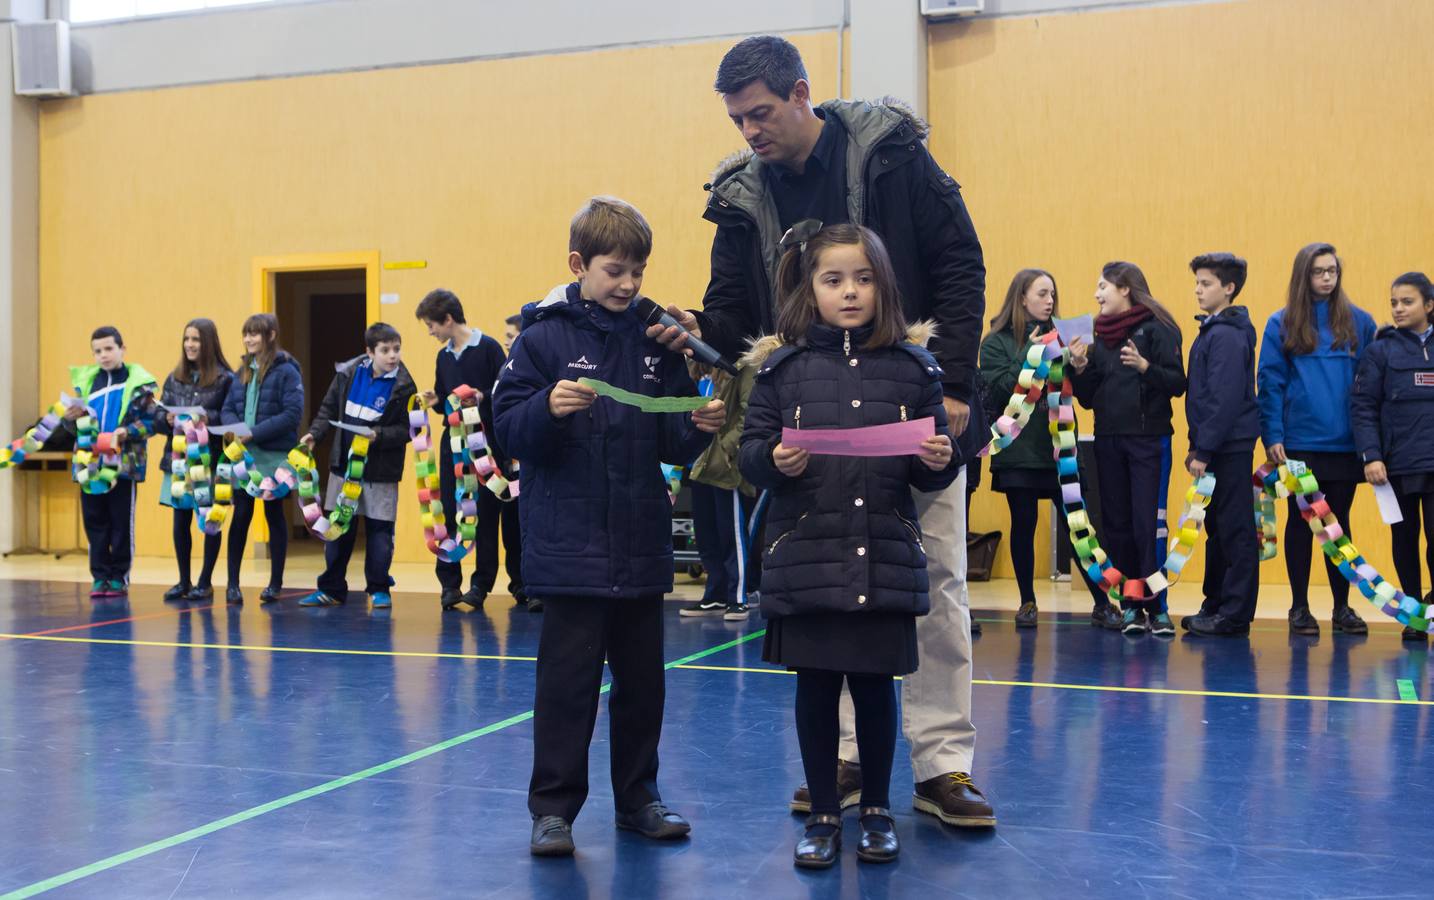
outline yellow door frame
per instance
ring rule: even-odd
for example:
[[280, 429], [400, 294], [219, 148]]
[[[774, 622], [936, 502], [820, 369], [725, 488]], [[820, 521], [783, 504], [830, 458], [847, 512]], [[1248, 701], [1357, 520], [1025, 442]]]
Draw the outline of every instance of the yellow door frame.
[[252, 267], [253, 308], [255, 312], [273, 313], [275, 309], [275, 274], [280, 272], [361, 269], [365, 270], [366, 325], [380, 320], [380, 283], [381, 263], [379, 251], [355, 251], [353, 252], [288, 254], [276, 256], [254, 257]]

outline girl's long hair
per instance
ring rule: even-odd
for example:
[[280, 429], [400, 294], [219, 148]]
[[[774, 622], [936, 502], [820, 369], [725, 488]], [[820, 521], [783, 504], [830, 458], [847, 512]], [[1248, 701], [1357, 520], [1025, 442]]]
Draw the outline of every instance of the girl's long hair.
[[278, 319], [271, 313], [257, 313], [248, 317], [242, 325], [242, 334], [257, 334], [262, 336], [264, 340], [263, 346], [257, 354], [244, 354], [241, 376], [243, 383], [248, 384], [254, 374], [249, 365], [255, 358], [259, 362], [257, 376], [261, 383], [280, 352]]
[[1358, 337], [1352, 310], [1352, 303], [1342, 287], [1343, 265], [1331, 243], [1311, 243], [1298, 251], [1293, 264], [1282, 328], [1282, 347], [1288, 355], [1302, 355], [1314, 352], [1319, 341], [1314, 304], [1314, 292], [1310, 284], [1315, 260], [1322, 255], [1334, 255], [1338, 269], [1335, 287], [1329, 299], [1329, 321], [1333, 339], [1331, 349], [1344, 349], [1352, 355], [1358, 350]]
[[824, 227], [802, 245], [794, 244], [783, 254], [778, 273], [779, 301], [776, 322], [777, 334], [788, 344], [802, 343], [813, 323], [820, 320], [813, 285], [824, 251], [835, 246], [854, 245], [862, 249], [872, 269], [875, 292], [875, 315], [872, 323], [874, 331], [863, 349], [893, 346], [906, 339], [907, 325], [902, 311], [896, 277], [887, 251], [879, 236], [868, 228], [846, 224]]
[[1059, 307], [1058, 292], [1054, 276], [1046, 270], [1035, 268], [1027, 268], [1019, 271], [1011, 282], [1000, 310], [990, 321], [990, 333], [998, 333], [1009, 328], [1019, 341], [1025, 338], [1028, 328], [1027, 313], [1023, 302], [1024, 296], [1038, 278], [1043, 277], [1050, 278], [1052, 285], [1052, 319], [1059, 315]]
[[1178, 334], [1182, 334], [1181, 330], [1173, 316], [1166, 307], [1153, 297], [1146, 278], [1141, 269], [1133, 263], [1118, 261], [1106, 263], [1102, 270], [1102, 278], [1117, 287], [1129, 289], [1131, 305], [1139, 305], [1148, 308], [1156, 319]]
[[[218, 330], [214, 322], [207, 318], [195, 318], [186, 323], [182, 335], [192, 328], [199, 333], [200, 345], [198, 358], [191, 363], [184, 352], [182, 336], [180, 359], [172, 373], [177, 382], [188, 383], [193, 381], [203, 388], [213, 385], [222, 374], [232, 370], [222, 351]], [[196, 372], [199, 378], [193, 379]]]

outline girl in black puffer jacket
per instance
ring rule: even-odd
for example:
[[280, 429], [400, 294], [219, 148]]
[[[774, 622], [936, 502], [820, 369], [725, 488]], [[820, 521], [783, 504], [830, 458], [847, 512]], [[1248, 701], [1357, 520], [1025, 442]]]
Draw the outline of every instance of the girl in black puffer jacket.
[[[918, 668], [915, 617], [928, 612], [926, 558], [911, 489], [935, 492], [952, 484], [961, 467], [946, 427], [939, 368], [933, 356], [909, 339], [889, 261], [879, 238], [868, 229], [842, 224], [819, 231], [804, 247], [789, 248], [781, 264], [778, 337], [759, 340], [748, 360], [759, 367], [742, 436], [739, 468], [753, 484], [773, 492], [765, 540], [761, 609], [769, 621], [763, 656], [797, 671], [796, 725], [812, 804], [806, 835], [795, 850], [796, 865], [822, 868], [835, 862], [841, 844], [837, 788], [838, 702], [844, 678], [854, 701], [863, 771], [861, 860], [888, 862], [899, 850], [889, 809], [888, 791], [896, 734], [896, 706], [892, 678]], [[935, 434], [910, 455], [873, 457], [810, 455], [782, 443], [782, 428], [856, 428], [927, 418], [935, 419]]]
[[[200, 407], [205, 410], [207, 421], [215, 425], [220, 424], [222, 408], [235, 376], [223, 354], [216, 326], [209, 318], [196, 318], [187, 323], [182, 333], [182, 351], [180, 361], [164, 382], [161, 403], [167, 407]], [[206, 601], [212, 598], [212, 577], [222, 542], [222, 532], [204, 536], [203, 565], [197, 585], [191, 584], [192, 522], [195, 512], [192, 502], [185, 508], [175, 506], [171, 496], [171, 452], [177, 424], [173, 413], [163, 410], [155, 419], [157, 433], [166, 434], [165, 452], [159, 464], [163, 474], [160, 503], [173, 509], [173, 536], [180, 580], [165, 593], [164, 600]], [[211, 444], [211, 484], [214, 468], [219, 460], [219, 442], [216, 437]]]

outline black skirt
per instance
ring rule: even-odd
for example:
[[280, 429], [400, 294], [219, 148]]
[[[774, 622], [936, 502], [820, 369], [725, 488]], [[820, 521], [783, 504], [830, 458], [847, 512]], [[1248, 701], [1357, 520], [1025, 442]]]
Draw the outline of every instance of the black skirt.
[[1321, 484], [1331, 482], [1362, 483], [1366, 481], [1363, 465], [1357, 453], [1314, 451], [1286, 449], [1287, 458], [1301, 461], [1307, 465]]
[[915, 615], [872, 613], [831, 613], [827, 614], [777, 617], [768, 620], [762, 655], [765, 661], [794, 669], [816, 669], [863, 674], [904, 675], [916, 671], [919, 663]]
[[1397, 495], [1423, 495], [1434, 494], [1434, 472], [1423, 472], [1388, 476]]
[[1056, 499], [1060, 497], [1058, 477], [1054, 468], [1004, 468], [992, 470], [992, 490], [999, 493], [1008, 493], [1012, 491], [1033, 491], [1040, 499]]

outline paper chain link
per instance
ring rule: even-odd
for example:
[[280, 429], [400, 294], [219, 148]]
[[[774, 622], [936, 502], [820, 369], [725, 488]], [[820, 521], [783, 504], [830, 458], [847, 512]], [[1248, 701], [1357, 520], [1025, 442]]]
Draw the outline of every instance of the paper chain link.
[[[108, 493], [114, 486], [119, 477], [121, 466], [121, 453], [112, 433], [99, 433], [97, 420], [87, 414], [76, 421], [77, 437], [76, 446], [71, 458], [71, 472], [73, 480], [80, 485], [84, 492], [95, 495]], [[38, 452], [59, 426], [66, 408], [63, 402], [57, 401], [37, 425], [27, 431], [24, 436], [11, 442], [9, 446], [0, 450], [0, 470], [20, 465], [30, 453]]]
[[991, 429], [992, 439], [979, 455], [995, 455], [1012, 443], [1027, 424], [1044, 394], [1063, 507], [1067, 516], [1072, 545], [1090, 581], [1103, 587], [1112, 599], [1139, 602], [1150, 601], [1176, 581], [1195, 549], [1215, 485], [1215, 478], [1210, 473], [1200, 478], [1186, 491], [1185, 504], [1170, 543], [1164, 566], [1143, 578], [1128, 577], [1113, 566], [1099, 544], [1084, 501], [1080, 483], [1076, 444], [1076, 423], [1071, 382], [1064, 375], [1070, 352], [1062, 345], [1055, 331], [1036, 338], [1027, 352], [1015, 389], [1006, 407]]
[[326, 516], [322, 509], [322, 496], [320, 478], [317, 465], [311, 453], [302, 446], [289, 454], [292, 465], [295, 453], [302, 450], [305, 458], [303, 466], [296, 466], [302, 515], [311, 532], [325, 542], [336, 540], [351, 528], [362, 493], [362, 480], [371, 441], [371, 437], [355, 433], [352, 439], [346, 461], [343, 481], [333, 510]]
[[1321, 544], [1322, 551], [1343, 576], [1367, 599], [1382, 612], [1414, 630], [1431, 632], [1430, 608], [1417, 598], [1409, 596], [1385, 580], [1373, 566], [1369, 564], [1342, 529], [1320, 490], [1315, 476], [1302, 461], [1290, 460], [1277, 468], [1268, 462], [1257, 470], [1251, 478], [1256, 501], [1256, 527], [1260, 534], [1262, 560], [1273, 559], [1279, 549], [1275, 527], [1275, 500], [1294, 496], [1301, 516]]
[[445, 423], [448, 427], [455, 477], [456, 536], [450, 529], [442, 503], [440, 466], [426, 408], [421, 397], [416, 395], [410, 399], [408, 408], [410, 435], [413, 446], [420, 513], [427, 546], [433, 554], [449, 562], [459, 562], [475, 544], [478, 513], [477, 491], [480, 485], [502, 500], [511, 501], [519, 496], [519, 481], [503, 478], [482, 425], [479, 408], [482, 393], [467, 385], [462, 385], [453, 391], [445, 400]]

